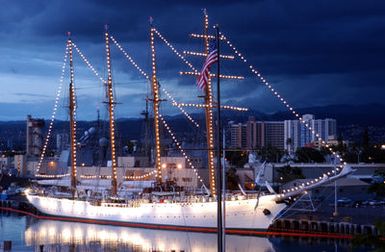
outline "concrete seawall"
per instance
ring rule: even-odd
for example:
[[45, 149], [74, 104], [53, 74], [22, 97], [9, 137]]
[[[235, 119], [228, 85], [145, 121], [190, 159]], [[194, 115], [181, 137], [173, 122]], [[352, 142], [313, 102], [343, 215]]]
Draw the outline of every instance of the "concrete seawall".
[[361, 234], [370, 235], [377, 235], [377, 228], [373, 225], [366, 225], [356, 224], [348, 222], [334, 222], [320, 221], [301, 219], [293, 219], [284, 218], [276, 220], [273, 224], [269, 229], [270, 230], [286, 232], [297, 232], [312, 233], [335, 234], [358, 235], [363, 235]]

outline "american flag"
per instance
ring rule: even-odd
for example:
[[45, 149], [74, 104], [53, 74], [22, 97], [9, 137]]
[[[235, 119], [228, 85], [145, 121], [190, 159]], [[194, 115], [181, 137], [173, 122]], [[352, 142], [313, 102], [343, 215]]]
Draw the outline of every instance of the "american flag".
[[213, 45], [210, 49], [210, 50], [209, 54], [208, 54], [201, 71], [197, 81], [197, 86], [202, 90], [204, 90], [207, 84], [209, 76], [209, 73], [211, 65], [215, 63], [218, 59], [218, 52], [214, 42]]

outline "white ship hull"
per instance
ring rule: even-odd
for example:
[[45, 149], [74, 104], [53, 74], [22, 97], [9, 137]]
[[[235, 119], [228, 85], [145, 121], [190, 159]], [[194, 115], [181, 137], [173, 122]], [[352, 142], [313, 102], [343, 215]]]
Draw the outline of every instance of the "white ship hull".
[[[214, 232], [217, 225], [217, 202], [184, 203], [143, 203], [136, 207], [122, 207], [100, 206], [93, 205], [86, 201], [55, 198], [43, 196], [31, 195], [27, 194], [27, 200], [41, 212], [52, 217], [54, 219], [102, 224], [165, 229], [186, 230], [206, 232]], [[266, 230], [274, 220], [275, 218], [286, 206], [285, 204], [278, 204], [274, 201], [275, 195], [260, 196], [258, 207], [255, 208], [258, 199], [248, 199], [242, 200], [226, 201], [226, 227], [229, 232], [247, 234], [248, 231], [259, 231]], [[270, 210], [268, 215], [264, 213], [264, 209]]]

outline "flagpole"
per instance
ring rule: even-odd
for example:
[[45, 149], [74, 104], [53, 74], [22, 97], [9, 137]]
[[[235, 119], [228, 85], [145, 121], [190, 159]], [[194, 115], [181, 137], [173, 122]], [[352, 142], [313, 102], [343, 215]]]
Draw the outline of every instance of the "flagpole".
[[218, 245], [218, 251], [221, 252], [225, 251], [225, 229], [223, 221], [223, 211], [222, 206], [223, 202], [222, 195], [222, 177], [223, 179], [221, 160], [222, 145], [221, 136], [222, 136], [221, 131], [221, 122], [220, 99], [220, 51], [219, 28], [219, 24], [215, 25], [216, 31], [217, 55], [217, 175], [217, 223]]

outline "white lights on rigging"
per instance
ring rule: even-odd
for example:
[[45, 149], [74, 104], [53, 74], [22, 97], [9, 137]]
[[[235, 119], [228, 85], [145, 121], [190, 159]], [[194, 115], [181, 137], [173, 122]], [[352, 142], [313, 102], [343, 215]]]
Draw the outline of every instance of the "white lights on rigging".
[[[189, 51], [183, 51], [183, 54], [187, 55], [198, 56], [207, 57], [207, 54], [206, 53], [202, 53]], [[227, 59], [231, 59], [231, 60], [235, 58], [233, 55], [220, 55], [220, 58]]]
[[[199, 34], [192, 33], [191, 35], [190, 33], [190, 37], [194, 38], [205, 39], [209, 39], [213, 40], [217, 38], [213, 35], [209, 35]], [[224, 40], [224, 36], [220, 36], [220, 40]], [[208, 27], [208, 23], [204, 23], [207, 24]]]
[[[110, 36], [111, 39], [118, 48], [124, 55], [129, 62], [130, 63], [139, 71], [142, 76], [143, 76], [148, 80], [150, 79], [148, 74], [142, 70], [142, 69], [134, 60], [124, 49], [113, 36]], [[177, 106], [180, 111], [197, 127], [199, 127], [199, 124], [194, 120], [192, 118], [182, 107], [178, 106]], [[175, 102], [175, 99], [167, 92], [165, 88], [162, 87], [162, 90], [172, 102]]]
[[[285, 107], [287, 107], [298, 120], [308, 128], [313, 135], [315, 135], [319, 142], [323, 145], [335, 156], [339, 159], [339, 161], [345, 165], [347, 164], [340, 155], [333, 150], [321, 137], [316, 131], [309, 126], [298, 112], [296, 112], [294, 108], [290, 105], [289, 104], [286, 99], [283, 98], [272, 86], [261, 74], [258, 70], [255, 69], [253, 65], [249, 64], [251, 65], [248, 66], [251, 72], [257, 76], [260, 80], [274, 95], [279, 100], [283, 103]], [[235, 55], [239, 57], [244, 63], [247, 63], [247, 60], [236, 48], [227, 38], [224, 34], [220, 32], [221, 38], [226, 41], [227, 45], [234, 51]], [[336, 167], [335, 170], [332, 170], [332, 173], [335, 173], [341, 169], [343, 165], [339, 165], [339, 167]], [[310, 185], [316, 182], [320, 179], [322, 179], [322, 176], [317, 179], [310, 181]]]
[[[232, 79], [243, 80], [244, 78], [243, 76], [227, 75], [222, 75], [221, 73], [220, 78], [225, 79]], [[179, 74], [182, 75], [189, 75], [198, 76], [201, 74], [196, 72], [180, 71]], [[217, 77], [216, 74], [210, 74], [211, 77]]]
[[110, 51], [109, 36], [107, 27], [106, 25], [105, 38], [106, 55], [107, 71], [107, 91], [109, 111], [109, 117], [110, 135], [110, 139], [112, 171], [112, 191], [113, 195], [117, 195], [117, 168], [116, 156], [115, 133], [115, 123], [114, 108], [115, 104], [113, 92], [112, 74], [111, 65], [111, 56]]
[[68, 43], [66, 43], [65, 53], [61, 70], [61, 75], [59, 81], [59, 86], [57, 91], [52, 113], [50, 121], [48, 130], [40, 156], [37, 167], [36, 174], [35, 176], [40, 177], [44, 177], [49, 176], [51, 175], [44, 175], [40, 174], [39, 175], [42, 164], [48, 145], [51, 136], [53, 125], [55, 119], [58, 107], [58, 102], [59, 102], [62, 91], [63, 84], [68, 54]]
[[100, 76], [96, 70], [85, 56], [77, 45], [73, 42], [72, 43], [72, 44], [75, 49], [81, 58], [88, 67], [96, 76], [102, 83], [106, 84], [107, 82]]
[[160, 99], [159, 90], [159, 86], [156, 74], [156, 63], [155, 42], [154, 33], [155, 29], [151, 25], [150, 32], [150, 41], [151, 53], [152, 71], [151, 82], [152, 86], [153, 100], [154, 117], [155, 139], [155, 167], [157, 171], [156, 177], [158, 184], [162, 182], [161, 159], [160, 139], [159, 120], [159, 105]]
[[[189, 107], [204, 108], [210, 106], [206, 104], [202, 104], [184, 103], [178, 103], [174, 101], [173, 101], [172, 105], [174, 106], [178, 106], [178, 105], [182, 107]], [[248, 108], [239, 107], [227, 105], [222, 105], [220, 106], [223, 110], [224, 109], [239, 111], [248, 111]], [[214, 105], [212, 106], [215, 108], [218, 106]]]
[[139, 67], [139, 66], [133, 59], [123, 48], [116, 40], [113, 36], [110, 36], [110, 37], [113, 42], [124, 55], [126, 58], [146, 79], [150, 79], [147, 73], [144, 72], [142, 68]]
[[163, 41], [171, 50], [191, 68], [194, 72], [198, 72], [198, 70], [187, 60], [186, 59], [183, 55], [176, 50], [173, 45], [168, 42], [156, 28], [153, 28], [155, 33], [156, 33], [161, 40], [163, 40]]
[[185, 111], [180, 104], [181, 103], [177, 103], [173, 97], [163, 88], [162, 89], [162, 90], [171, 101], [171, 103], [173, 106], [177, 106], [184, 115], [198, 128], [201, 126]]
[[192, 162], [188, 157], [186, 153], [183, 149], [181, 145], [176, 138], [170, 127], [165, 120], [161, 114], [159, 114], [159, 117], [163, 125], [166, 129], [170, 135], [173, 141], [176, 145], [187, 162], [190, 168], [193, 169], [194, 172], [197, 177], [202, 184], [204, 185], [203, 180], [198, 173], [197, 169], [195, 167], [192, 163]]
[[[213, 123], [213, 114], [212, 110], [213, 104], [212, 90], [211, 81], [211, 74], [208, 75], [207, 84], [205, 90], [205, 103], [209, 106], [205, 108], [206, 118], [206, 129], [208, 137], [207, 136], [208, 157], [209, 171], [209, 175], [210, 191], [213, 196], [216, 196], [216, 181], [214, 161], [214, 146]], [[207, 13], [204, 13], [204, 31], [206, 36], [208, 36], [209, 22]], [[204, 37], [204, 46], [205, 50], [204, 53], [208, 54], [210, 45], [209, 46], [209, 41], [208, 37]]]
[[[69, 55], [70, 75], [69, 98], [70, 98], [69, 102], [70, 124], [70, 139], [71, 161], [71, 187], [74, 193], [76, 189], [77, 179], [77, 160], [76, 153], [77, 149], [76, 132], [76, 97], [74, 83], [74, 78], [73, 55], [73, 45], [71, 39], [68, 39]], [[70, 37], [70, 32], [69, 35]]]
[[[102, 83], [108, 83], [100, 77], [100, 75], [92, 65], [78, 46], [73, 42], [72, 41], [73, 46], [83, 61], [94, 74], [96, 77], [100, 79]], [[109, 36], [115, 45], [124, 53], [126, 57], [133, 66], [147, 79], [149, 79], [148, 74], [145, 73], [136, 63], [133, 59], [133, 58], [128, 55], [123, 48], [117, 41], [113, 36]], [[141, 179], [154, 175], [156, 175], [156, 170], [155, 170], [148, 173], [142, 175], [134, 176], [125, 176], [126, 179]], [[191, 117], [182, 107], [178, 106], [179, 108], [186, 117], [193, 123], [199, 128], [199, 124], [194, 121]], [[175, 99], [168, 93], [166, 89], [162, 88], [162, 90], [172, 102], [175, 102]], [[95, 178], [101, 178], [101, 176], [87, 175], [81, 175], [81, 178], [86, 178], [90, 179]], [[47, 178], [53, 178], [58, 177], [55, 175], [47, 175]], [[67, 174], [63, 176], [69, 176], [69, 174]]]

